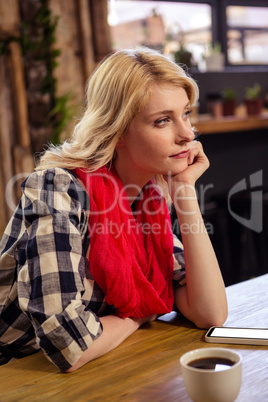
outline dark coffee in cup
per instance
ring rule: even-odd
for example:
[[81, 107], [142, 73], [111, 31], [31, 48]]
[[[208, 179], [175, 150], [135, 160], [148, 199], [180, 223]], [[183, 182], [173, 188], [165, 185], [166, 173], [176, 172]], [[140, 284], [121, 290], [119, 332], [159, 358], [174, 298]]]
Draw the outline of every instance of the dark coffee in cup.
[[194, 368], [207, 370], [218, 371], [226, 370], [235, 364], [235, 362], [229, 359], [220, 357], [208, 357], [204, 358], [200, 358], [189, 362], [188, 364], [190, 367], [194, 367]]
[[242, 370], [242, 358], [238, 353], [227, 348], [211, 347], [205, 347], [199, 349], [191, 350], [183, 355], [180, 360], [184, 384], [191, 399], [197, 402], [233, 402], [237, 398], [241, 386]]

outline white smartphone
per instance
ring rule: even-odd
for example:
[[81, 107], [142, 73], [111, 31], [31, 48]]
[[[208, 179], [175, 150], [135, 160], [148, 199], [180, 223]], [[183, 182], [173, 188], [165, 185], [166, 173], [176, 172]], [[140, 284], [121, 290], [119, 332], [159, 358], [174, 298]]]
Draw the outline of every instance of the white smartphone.
[[205, 341], [213, 343], [223, 343], [257, 345], [264, 345], [264, 346], [268, 345], [268, 328], [247, 328], [225, 327], [211, 327], [208, 331], [205, 336]]

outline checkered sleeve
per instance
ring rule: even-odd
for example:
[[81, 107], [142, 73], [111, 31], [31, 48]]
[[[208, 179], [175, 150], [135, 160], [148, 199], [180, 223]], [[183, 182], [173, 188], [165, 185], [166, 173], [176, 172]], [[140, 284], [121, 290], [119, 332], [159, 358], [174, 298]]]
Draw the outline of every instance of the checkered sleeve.
[[65, 371], [75, 364], [81, 355], [101, 333], [102, 329], [99, 318], [89, 309], [82, 297], [85, 290], [83, 281], [85, 272], [85, 259], [82, 241], [84, 233], [87, 229], [88, 215], [82, 207], [81, 196], [85, 197], [85, 193], [79, 189], [71, 174], [58, 168], [34, 173], [23, 183], [22, 210], [28, 235], [28, 240], [24, 256], [20, 256], [21, 265], [18, 270], [18, 295], [20, 308], [31, 318], [36, 335], [36, 341], [47, 356], [61, 371]]
[[183, 246], [181, 242], [175, 234], [173, 236], [173, 253], [174, 259], [173, 280], [173, 288], [176, 289], [177, 287], [185, 285], [186, 281], [185, 274], [185, 266], [184, 253]]

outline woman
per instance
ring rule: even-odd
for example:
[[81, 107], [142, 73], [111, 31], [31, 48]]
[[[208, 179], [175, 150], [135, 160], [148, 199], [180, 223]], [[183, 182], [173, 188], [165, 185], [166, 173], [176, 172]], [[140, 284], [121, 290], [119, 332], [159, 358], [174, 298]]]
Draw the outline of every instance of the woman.
[[[1, 364], [37, 351], [41, 348], [48, 358], [62, 371], [74, 371], [86, 363], [112, 350], [144, 323], [156, 319], [157, 315], [170, 312], [174, 306], [198, 327], [207, 328], [213, 325], [222, 325], [227, 315], [225, 288], [217, 261], [202, 219], [194, 188], [195, 182], [208, 167], [209, 163], [200, 143], [196, 141], [189, 120], [191, 107], [198, 95], [197, 85], [181, 68], [156, 52], [148, 49], [118, 51], [106, 59], [91, 77], [87, 91], [87, 106], [83, 117], [76, 127], [72, 139], [55, 148], [47, 149], [35, 171], [22, 184], [23, 196], [1, 240], [0, 307], [0, 360]], [[173, 239], [169, 215], [165, 198], [174, 203], [181, 229], [184, 248], [186, 279], [184, 273], [182, 245]]]

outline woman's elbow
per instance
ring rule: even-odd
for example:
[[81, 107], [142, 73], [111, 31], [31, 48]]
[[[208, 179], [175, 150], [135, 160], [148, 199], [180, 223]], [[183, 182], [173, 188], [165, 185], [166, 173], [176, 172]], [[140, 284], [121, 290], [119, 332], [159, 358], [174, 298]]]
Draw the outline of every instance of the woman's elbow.
[[210, 315], [208, 314], [204, 316], [201, 316], [196, 319], [194, 323], [198, 328], [203, 329], [208, 329], [213, 326], [218, 327], [222, 326], [225, 322], [228, 316], [228, 308], [226, 308], [219, 312], [214, 313]]

